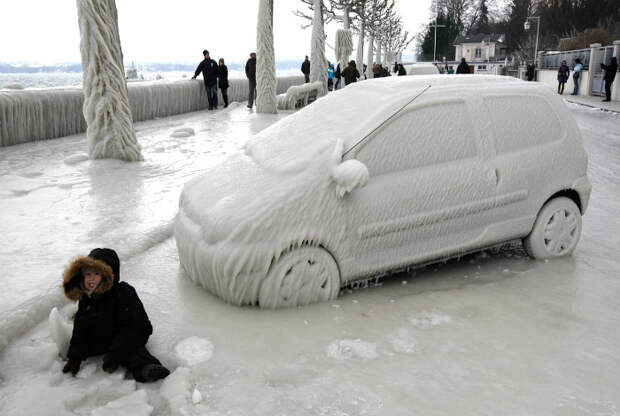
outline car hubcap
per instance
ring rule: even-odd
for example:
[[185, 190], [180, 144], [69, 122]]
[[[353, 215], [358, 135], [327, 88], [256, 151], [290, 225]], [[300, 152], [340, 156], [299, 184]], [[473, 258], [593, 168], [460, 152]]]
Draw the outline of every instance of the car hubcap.
[[551, 215], [546, 225], [544, 232], [544, 245], [551, 254], [561, 256], [570, 250], [578, 237], [578, 219], [575, 213], [565, 209], [559, 209]]

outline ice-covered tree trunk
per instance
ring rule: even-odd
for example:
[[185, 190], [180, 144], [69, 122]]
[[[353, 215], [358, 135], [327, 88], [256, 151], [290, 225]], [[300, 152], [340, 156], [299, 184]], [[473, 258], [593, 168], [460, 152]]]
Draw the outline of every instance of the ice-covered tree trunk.
[[358, 39], [358, 45], [357, 50], [356, 63], [358, 71], [363, 79], [363, 51], [365, 32], [365, 23], [363, 20], [361, 23], [359, 36]]
[[90, 159], [112, 158], [130, 161], [144, 160], [134, 132], [124, 71], [115, 0], [77, 0], [78, 17], [81, 38], [80, 45], [83, 73], [83, 89], [85, 97], [83, 111], [87, 126], [87, 136]]
[[353, 43], [352, 34], [351, 30], [347, 29], [338, 29], [336, 33], [336, 46], [335, 51], [337, 59], [340, 64], [341, 72], [348, 64], [349, 58], [351, 53], [353, 49]]
[[377, 48], [376, 57], [376, 61], [378, 64], [382, 64], [383, 63], [382, 58], [382, 47], [381, 42], [378, 38], [377, 41]]
[[260, 0], [258, 14], [257, 37], [257, 66], [256, 70], [257, 82], [257, 90], [256, 105], [258, 113], [277, 113], [277, 83], [275, 69], [275, 58], [273, 36], [273, 0]]
[[374, 40], [374, 36], [371, 35], [369, 39], [368, 45], [367, 56], [367, 78], [370, 79], [374, 78], [373, 65], [374, 64], [373, 57]]
[[320, 81], [323, 87], [320, 95], [325, 95], [327, 92], [327, 83], [328, 79], [327, 68], [328, 64], [325, 55], [325, 40], [323, 14], [322, 10], [323, 6], [323, 0], [314, 0], [314, 9], [311, 53], [310, 81], [315, 82]]

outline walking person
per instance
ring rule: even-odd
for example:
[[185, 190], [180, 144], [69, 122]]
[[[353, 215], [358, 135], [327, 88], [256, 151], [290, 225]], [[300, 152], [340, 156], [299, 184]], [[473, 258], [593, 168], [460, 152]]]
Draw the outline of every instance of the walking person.
[[137, 382], [151, 382], [164, 378], [171, 372], [163, 366], [158, 359], [151, 355], [145, 346], [154, 329], [135, 289], [127, 283], [120, 280], [120, 261], [116, 252], [107, 248], [96, 248], [87, 255], [74, 259], [64, 273], [62, 288], [66, 297], [73, 302], [79, 302], [67, 355], [68, 359], [62, 370], [63, 373], [70, 373], [75, 377], [79, 371], [82, 361], [89, 357], [102, 355], [103, 371], [110, 373], [115, 372], [119, 366], [125, 367]]
[[575, 65], [573, 71], [573, 76], [574, 89], [572, 94], [570, 95], [578, 95], [579, 91], [579, 83], [580, 77], [583, 67], [579, 58], [575, 59]]
[[218, 68], [218, 85], [221, 91], [224, 102], [224, 108], [227, 108], [229, 103], [227, 91], [229, 87], [228, 74], [228, 70], [223, 58], [220, 58]]
[[301, 66], [301, 71], [304, 75], [305, 79], [305, 83], [309, 83], [310, 81], [310, 62], [307, 55]]
[[333, 90], [334, 74], [334, 68], [332, 63], [328, 61], [328, 66], [327, 70], [328, 76], [328, 91], [332, 91]]
[[604, 81], [605, 79], [605, 87], [606, 99], [602, 100], [607, 102], [611, 101], [611, 85], [613, 84], [618, 68], [617, 60], [616, 57], [611, 57], [608, 66], [601, 62], [601, 67], [605, 72]]
[[256, 90], [256, 53], [252, 52], [250, 55], [250, 59], [246, 62], [245, 71], [246, 77], [248, 78], [249, 90], [248, 104], [247, 107], [251, 109], [253, 106]]
[[470, 69], [468, 64], [467, 63], [465, 57], [461, 58], [461, 62], [458, 66], [457, 69], [456, 74], [468, 74], [470, 73]]
[[558, 94], [563, 95], [564, 88], [569, 76], [570, 69], [568, 68], [567, 63], [565, 60], [563, 60], [558, 70], [557, 81], [558, 79]]
[[212, 110], [217, 107], [218, 103], [217, 90], [217, 78], [218, 74], [217, 63], [211, 58], [208, 50], [204, 50], [203, 53], [204, 59], [198, 66], [192, 79], [195, 79], [202, 72], [206, 90], [209, 105], [208, 110]]
[[345, 81], [345, 86], [351, 83], [353, 83], [357, 81], [357, 80], [360, 76], [359, 72], [357, 69], [356, 64], [354, 60], [351, 60], [348, 65], [342, 72], [342, 77], [344, 77]]
[[341, 88], [342, 87], [341, 82], [342, 75], [341, 72], [340, 63], [338, 63], [336, 69], [334, 76], [335, 79], [334, 90], [337, 90]]

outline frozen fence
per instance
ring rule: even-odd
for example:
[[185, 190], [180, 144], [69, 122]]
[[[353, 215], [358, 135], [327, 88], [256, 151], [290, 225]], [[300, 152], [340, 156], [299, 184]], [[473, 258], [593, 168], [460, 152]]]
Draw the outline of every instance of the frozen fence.
[[561, 66], [561, 62], [565, 60], [570, 67], [573, 67], [575, 59], [579, 58], [584, 68], [588, 70], [590, 57], [590, 49], [583, 49], [581, 50], [575, 50], [563, 52], [547, 52], [540, 57], [540, 69], [556, 69]]
[[[84, 98], [81, 88], [55, 88], [48, 89], [9, 91], [0, 91], [0, 147], [67, 136], [84, 132], [87, 126], [83, 116], [82, 109]], [[142, 121], [200, 110], [209, 107], [203, 80], [189, 80], [167, 81], [158, 81], [129, 83], [128, 88], [133, 121]], [[246, 101], [248, 96], [248, 79], [229, 79], [229, 101]], [[290, 86], [304, 84], [303, 76], [278, 77], [277, 93], [285, 93]]]

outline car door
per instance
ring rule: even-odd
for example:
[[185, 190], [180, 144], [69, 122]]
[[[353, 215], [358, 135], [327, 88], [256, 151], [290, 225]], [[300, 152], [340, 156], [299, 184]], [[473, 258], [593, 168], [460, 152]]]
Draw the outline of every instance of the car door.
[[348, 257], [342, 261], [343, 276], [360, 276], [372, 274], [439, 257], [476, 244], [481, 238], [488, 223], [486, 216], [493, 206], [496, 182], [494, 175], [486, 167], [480, 153], [479, 138], [464, 97], [450, 100], [436, 99], [430, 93], [426, 99], [415, 103], [361, 145], [354, 157], [368, 166], [370, 178], [366, 186], [355, 190], [343, 201], [347, 215], [347, 233], [352, 249]]

